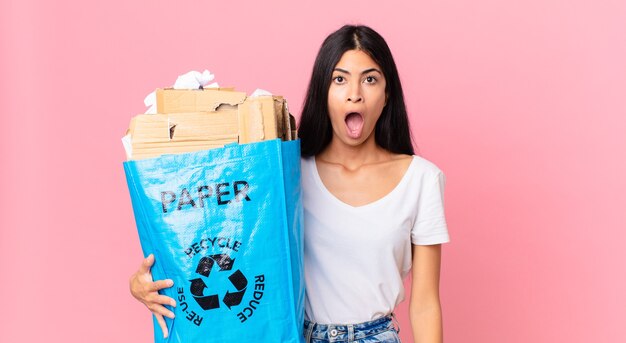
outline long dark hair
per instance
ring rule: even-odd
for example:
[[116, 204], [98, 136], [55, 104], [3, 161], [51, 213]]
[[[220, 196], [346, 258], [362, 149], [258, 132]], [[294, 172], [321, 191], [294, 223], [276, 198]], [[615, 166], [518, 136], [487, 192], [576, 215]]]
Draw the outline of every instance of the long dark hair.
[[401, 85], [397, 69], [390, 50], [382, 36], [372, 29], [366, 26], [345, 25], [327, 37], [321, 46], [315, 61], [298, 129], [298, 134], [301, 140], [301, 156], [306, 157], [317, 155], [327, 147], [332, 137], [332, 129], [328, 109], [328, 94], [333, 70], [345, 52], [349, 50], [360, 50], [368, 54], [381, 68], [386, 81], [387, 102], [375, 127], [375, 141], [381, 147], [393, 153], [414, 155], [406, 108]]

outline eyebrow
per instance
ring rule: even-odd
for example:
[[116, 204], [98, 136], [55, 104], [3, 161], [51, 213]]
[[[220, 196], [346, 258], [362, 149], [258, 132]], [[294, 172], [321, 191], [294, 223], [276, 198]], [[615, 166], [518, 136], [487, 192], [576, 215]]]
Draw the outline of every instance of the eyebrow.
[[[372, 72], [377, 72], [382, 75], [382, 72], [376, 68], [370, 68], [361, 72], [361, 75], [366, 74]], [[351, 75], [352, 74], [348, 71], [344, 69], [338, 68], [334, 68], [334, 71], [337, 71], [345, 73], [349, 75]]]

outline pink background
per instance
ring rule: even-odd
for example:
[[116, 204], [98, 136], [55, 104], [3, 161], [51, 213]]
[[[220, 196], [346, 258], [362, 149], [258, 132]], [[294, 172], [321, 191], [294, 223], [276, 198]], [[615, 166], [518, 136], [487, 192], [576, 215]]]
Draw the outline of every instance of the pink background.
[[[144, 112], [143, 97], [156, 87], [171, 85], [179, 73], [208, 68], [222, 85], [233, 85], [248, 92], [260, 87], [288, 97], [293, 114], [299, 114], [315, 54], [324, 37], [345, 23], [365, 23], [379, 31], [391, 46], [403, 81], [413, 131], [422, 155], [442, 167], [448, 178], [446, 202], [452, 242], [444, 247], [441, 287], [446, 342], [626, 342], [626, 210], [626, 2], [621, 0], [427, 1], [398, 3], [374, 1], [252, 2], [243, 6], [241, 1], [59, 1], [7, 0], [0, 2], [0, 114], [0, 281], [0, 342], [151, 342], [152, 332], [149, 312], [129, 295], [127, 280], [140, 263], [141, 253], [121, 163], [125, 159], [120, 140], [132, 115]], [[398, 311], [402, 324], [402, 339], [411, 341], [405, 303]]]

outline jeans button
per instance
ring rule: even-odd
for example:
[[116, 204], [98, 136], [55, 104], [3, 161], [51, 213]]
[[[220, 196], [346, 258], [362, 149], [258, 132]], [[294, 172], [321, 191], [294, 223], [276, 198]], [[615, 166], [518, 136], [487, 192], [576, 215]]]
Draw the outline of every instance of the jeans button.
[[330, 332], [330, 335], [333, 337], [337, 336], [337, 332], [338, 333], [336, 329], [332, 329]]

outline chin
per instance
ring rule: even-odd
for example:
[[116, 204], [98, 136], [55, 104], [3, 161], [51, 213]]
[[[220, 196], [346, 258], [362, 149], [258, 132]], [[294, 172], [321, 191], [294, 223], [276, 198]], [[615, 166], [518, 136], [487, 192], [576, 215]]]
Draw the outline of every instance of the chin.
[[358, 147], [366, 144], [370, 139], [372, 140], [374, 139], [373, 132], [366, 135], [362, 135], [356, 138], [350, 137], [349, 135], [345, 134], [341, 136], [335, 135], [335, 137], [333, 137], [343, 144], [352, 147]]

